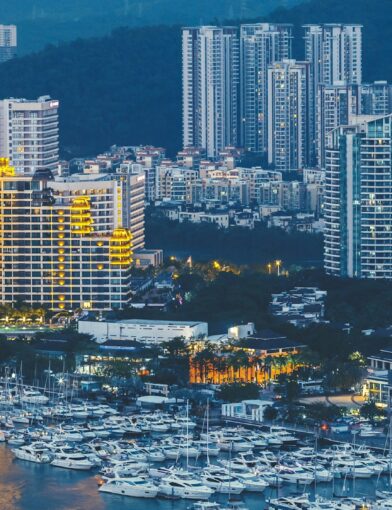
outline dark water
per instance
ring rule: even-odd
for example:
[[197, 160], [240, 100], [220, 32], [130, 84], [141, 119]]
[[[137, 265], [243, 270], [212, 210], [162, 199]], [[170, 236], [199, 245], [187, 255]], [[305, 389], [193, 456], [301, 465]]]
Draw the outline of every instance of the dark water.
[[[94, 473], [86, 473], [57, 468], [47, 465], [40, 465], [14, 459], [11, 450], [4, 445], [0, 443], [0, 510], [173, 510], [185, 510], [191, 506], [192, 501], [187, 500], [139, 499], [99, 493]], [[276, 497], [276, 489], [267, 489], [264, 494], [246, 493], [243, 499], [249, 510], [263, 510], [265, 506], [265, 498], [271, 496]], [[377, 481], [374, 476], [371, 480], [356, 480], [356, 496], [373, 495]], [[332, 495], [332, 484], [319, 484], [316, 491], [325, 498]], [[288, 485], [280, 489], [280, 495], [296, 492], [295, 485]], [[335, 494], [342, 494], [343, 480], [338, 480], [335, 484]], [[227, 501], [227, 495], [219, 495], [215, 499], [223, 504]], [[352, 480], [347, 485], [346, 495], [352, 495]], [[385, 486], [385, 480], [380, 480], [380, 487]], [[312, 487], [304, 490], [313, 492]]]

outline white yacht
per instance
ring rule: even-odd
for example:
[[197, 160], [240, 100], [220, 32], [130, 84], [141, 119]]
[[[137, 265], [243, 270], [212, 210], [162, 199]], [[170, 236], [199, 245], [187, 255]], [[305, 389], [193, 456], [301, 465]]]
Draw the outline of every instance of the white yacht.
[[80, 453], [62, 453], [60, 452], [55, 454], [54, 458], [50, 464], [56, 467], [66, 468], [73, 470], [90, 470], [94, 467], [94, 463], [89, 460], [86, 456]]
[[270, 429], [270, 434], [280, 439], [285, 445], [290, 444], [295, 444], [298, 442], [298, 438], [287, 430], [281, 427], [275, 426], [271, 426]]
[[285, 482], [298, 484], [307, 485], [311, 484], [314, 480], [314, 474], [303, 469], [299, 467], [290, 467], [282, 465], [276, 467], [276, 473], [279, 478]]
[[241, 483], [245, 486], [245, 491], [254, 492], [262, 492], [269, 486], [268, 482], [261, 477], [251, 472], [244, 472], [242, 471], [237, 473], [237, 472], [232, 474]]
[[309, 495], [305, 494], [301, 496], [293, 496], [277, 498], [270, 499], [266, 501], [267, 506], [266, 507], [267, 510], [302, 510], [309, 509], [311, 504], [308, 496]]
[[49, 399], [49, 398], [43, 395], [39, 392], [34, 390], [26, 389], [24, 389], [20, 397], [20, 402], [26, 404], [42, 405], [46, 405], [48, 403]]
[[237, 495], [242, 493], [244, 491], [245, 487], [244, 483], [242, 483], [236, 478], [228, 474], [226, 474], [225, 470], [217, 470], [213, 468], [207, 468], [202, 475], [201, 478], [204, 484], [214, 489], [215, 491], [220, 493]]
[[116, 478], [108, 480], [102, 485], [100, 486], [99, 491], [102, 492], [126, 496], [144, 498], [155, 498], [158, 493], [158, 487], [147, 479], [140, 477], [131, 477], [127, 478]]
[[249, 451], [249, 442], [245, 440], [240, 436], [221, 436], [218, 441], [218, 444], [222, 451], [243, 452]]
[[16, 458], [22, 460], [42, 464], [51, 462], [51, 457], [49, 454], [48, 450], [45, 446], [31, 445], [29, 446], [22, 446], [18, 448], [12, 450]]
[[205, 500], [210, 498], [214, 491], [211, 487], [204, 485], [199, 481], [189, 476], [188, 477], [172, 475], [167, 478], [162, 478], [159, 487], [159, 494], [166, 497], [178, 497], [188, 499]]

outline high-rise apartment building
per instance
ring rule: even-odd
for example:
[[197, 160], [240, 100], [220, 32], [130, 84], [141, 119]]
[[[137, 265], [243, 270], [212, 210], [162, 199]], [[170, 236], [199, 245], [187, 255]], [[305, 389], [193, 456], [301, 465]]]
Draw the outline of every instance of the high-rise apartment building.
[[59, 138], [58, 117], [59, 101], [53, 100], [48, 96], [41, 96], [37, 100], [15, 99], [5, 99], [0, 101], [0, 156], [8, 158], [18, 173], [33, 173], [38, 170], [47, 170], [56, 171], [59, 163]]
[[392, 85], [385, 81], [376, 81], [373, 83], [361, 85], [361, 113], [368, 115], [387, 115], [392, 113]]
[[318, 25], [305, 25], [305, 60], [310, 63], [309, 116], [309, 133], [311, 144], [311, 155], [313, 160], [316, 153], [316, 144], [317, 101], [319, 85], [333, 85], [337, 82], [358, 85], [362, 83], [362, 26], [355, 24], [332, 24]]
[[198, 147], [205, 149], [208, 157], [216, 157], [221, 149], [227, 146], [237, 146], [239, 141], [239, 113], [238, 109], [239, 93], [239, 37], [237, 27], [228, 27], [203, 26], [196, 28], [185, 28], [182, 33], [183, 69], [183, 147]]
[[295, 171], [307, 165], [309, 160], [308, 109], [309, 63], [292, 60], [284, 60], [284, 61], [270, 65], [268, 69], [268, 162], [278, 171]]
[[0, 25], [0, 64], [15, 57], [17, 53], [17, 27], [14, 25]]
[[360, 90], [358, 85], [349, 85], [336, 81], [334, 85], [319, 85], [318, 90], [316, 114], [317, 112], [316, 123], [316, 146], [317, 160], [321, 168], [325, 168], [325, 148], [326, 138], [329, 132], [343, 125], [345, 126], [350, 124], [353, 117], [359, 115], [361, 110], [360, 99]]
[[119, 200], [118, 207], [121, 207], [122, 215], [122, 226], [128, 229], [132, 236], [132, 246], [133, 250], [144, 249], [145, 245], [145, 171], [138, 164], [126, 163], [122, 163], [114, 176], [118, 183], [118, 194]]
[[392, 278], [392, 168], [391, 164], [392, 142], [392, 115], [383, 117], [360, 117], [355, 125], [340, 127], [329, 134], [326, 151], [326, 179], [324, 204], [325, 224], [324, 247], [324, 265], [327, 273], [334, 276], [366, 278]]
[[[106, 310], [122, 308], [131, 300], [130, 275], [134, 247], [144, 245], [144, 199], [144, 172], [136, 176], [122, 168], [118, 174], [76, 174], [63, 178], [53, 178], [51, 171], [43, 169], [30, 174], [18, 173], [3, 158], [0, 162], [0, 206], [2, 213], [0, 217], [0, 288], [1, 302], [10, 303], [22, 300], [29, 304], [43, 304], [54, 310], [72, 310], [78, 308], [97, 310]], [[134, 245], [132, 231], [135, 239]]]
[[267, 153], [268, 139], [267, 133], [268, 103], [267, 98], [268, 66], [275, 62], [291, 58], [292, 50], [292, 26], [281, 24], [258, 23], [254, 24], [242, 25], [240, 31], [240, 78], [241, 146], [250, 151], [263, 154]]

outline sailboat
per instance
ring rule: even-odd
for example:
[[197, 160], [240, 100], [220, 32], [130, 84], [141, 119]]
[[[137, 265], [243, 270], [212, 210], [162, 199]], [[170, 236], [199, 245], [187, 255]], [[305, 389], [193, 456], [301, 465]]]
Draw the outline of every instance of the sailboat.
[[[380, 490], [376, 489], [376, 497], [384, 500], [392, 498], [392, 432], [392, 412], [390, 418], [388, 436], [389, 434], [389, 443], [388, 466], [388, 473], [389, 481], [388, 486], [389, 486], [388, 490]], [[380, 478], [379, 474], [377, 481], [377, 485]]]

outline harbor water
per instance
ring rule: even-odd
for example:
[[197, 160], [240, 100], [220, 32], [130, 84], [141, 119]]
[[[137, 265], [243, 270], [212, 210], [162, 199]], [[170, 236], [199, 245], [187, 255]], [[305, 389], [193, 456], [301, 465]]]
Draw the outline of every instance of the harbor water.
[[[15, 459], [10, 448], [4, 444], [0, 444], [0, 510], [156, 510], [185, 510], [193, 504], [191, 500], [142, 499], [106, 494], [98, 492], [97, 480], [93, 473], [82, 472], [52, 467], [48, 464], [37, 464]], [[353, 494], [353, 481], [348, 479], [345, 483], [342, 479], [335, 481], [335, 485], [323, 483], [317, 485], [317, 493], [324, 497], [331, 497], [333, 490], [336, 495], [343, 495], [348, 496]], [[246, 493], [240, 498], [249, 510], [263, 510], [265, 506], [265, 498], [277, 496], [277, 489], [268, 489], [263, 493]], [[377, 478], [363, 480], [357, 479], [355, 483], [355, 493], [357, 497], [374, 496]], [[294, 485], [287, 485], [279, 489], [279, 495], [283, 495], [306, 492], [314, 493], [314, 487], [298, 488], [298, 493]], [[223, 504], [227, 502], [228, 495], [214, 495], [213, 499]], [[378, 488], [385, 487], [387, 476], [379, 479]]]

